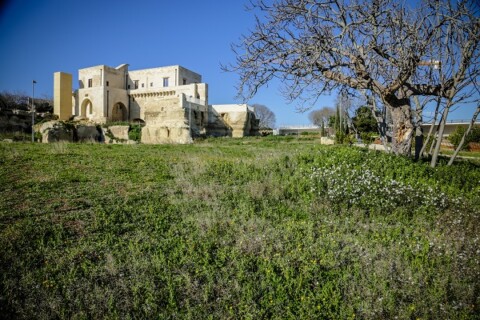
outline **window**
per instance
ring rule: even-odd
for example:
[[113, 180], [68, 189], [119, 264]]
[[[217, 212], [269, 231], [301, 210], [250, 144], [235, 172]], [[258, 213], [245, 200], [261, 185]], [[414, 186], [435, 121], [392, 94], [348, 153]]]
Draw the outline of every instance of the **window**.
[[167, 77], [165, 78], [163, 78], [163, 87], [168, 87], [169, 83], [167, 82], [169, 82], [169, 78]]
[[138, 89], [138, 85], [139, 81], [138, 80], [134, 80], [134, 89]]
[[150, 87], [153, 87], [153, 82], [151, 82], [150, 85]]
[[143, 84], [142, 82], [141, 87], [144, 88], [144, 83]]
[[128, 84], [127, 87], [127, 89], [130, 89], [130, 84]]
[[88, 87], [92, 87], [93, 82], [92, 79], [88, 79]]
[[186, 85], [187, 83], [187, 79], [183, 78], [183, 85]]
[[106, 81], [106, 86], [109, 86], [109, 81]]

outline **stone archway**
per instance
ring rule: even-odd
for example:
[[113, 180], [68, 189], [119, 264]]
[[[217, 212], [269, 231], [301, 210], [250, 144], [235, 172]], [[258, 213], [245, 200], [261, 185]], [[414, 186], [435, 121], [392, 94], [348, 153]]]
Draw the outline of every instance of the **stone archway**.
[[87, 116], [92, 114], [93, 112], [93, 106], [91, 101], [87, 98], [85, 99], [84, 99], [81, 105], [80, 112], [80, 116], [86, 118], [87, 118]]
[[111, 120], [112, 122], [127, 121], [127, 110], [124, 104], [120, 102], [119, 102], [115, 104], [112, 109]]

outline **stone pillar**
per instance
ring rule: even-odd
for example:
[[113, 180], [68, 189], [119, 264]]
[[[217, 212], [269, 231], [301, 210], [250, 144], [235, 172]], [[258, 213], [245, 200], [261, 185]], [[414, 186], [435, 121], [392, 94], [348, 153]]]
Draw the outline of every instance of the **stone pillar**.
[[54, 75], [54, 114], [58, 115], [60, 120], [68, 120], [72, 115], [72, 75], [67, 73], [60, 72], [56, 72]]

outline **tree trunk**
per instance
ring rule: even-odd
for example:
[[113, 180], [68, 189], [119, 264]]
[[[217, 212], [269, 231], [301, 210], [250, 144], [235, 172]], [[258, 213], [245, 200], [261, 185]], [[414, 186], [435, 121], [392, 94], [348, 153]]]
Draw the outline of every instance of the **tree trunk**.
[[391, 114], [393, 122], [392, 150], [395, 154], [400, 155], [405, 155], [407, 156], [411, 155], [411, 148], [412, 138], [414, 131], [414, 127], [412, 122], [411, 111], [410, 103], [406, 101], [409, 99], [403, 99], [401, 104], [393, 106], [389, 105], [391, 109]]
[[434, 168], [434, 166], [435, 168], [437, 163], [443, 137], [445, 127], [449, 111], [450, 108], [452, 104], [452, 100], [450, 99], [445, 107], [445, 109], [443, 110], [441, 122], [439, 124], [437, 139], [435, 146], [434, 152], [433, 152], [430, 166]]
[[[380, 137], [380, 139], [385, 150], [385, 152], [389, 153], [390, 149], [387, 143], [387, 129], [388, 131], [386, 120], [386, 114], [379, 115], [379, 114], [376, 103], [375, 97], [372, 95], [367, 95], [365, 90], [363, 90], [362, 93], [365, 98], [367, 102], [367, 106], [370, 108], [371, 112], [377, 123], [377, 127]], [[385, 114], [387, 109], [388, 108], [385, 108]]]
[[371, 97], [371, 104], [369, 103], [372, 112], [377, 122], [377, 125], [380, 136], [380, 139], [385, 150], [389, 154], [390, 150], [387, 143], [387, 130], [388, 130], [386, 122], [386, 117], [384, 116], [377, 116], [377, 108], [376, 104], [375, 97]]
[[[428, 150], [428, 155], [433, 155], [433, 151], [436, 145], [436, 142], [438, 138], [438, 134], [439, 128], [441, 126], [435, 124], [433, 125], [434, 127], [434, 133], [432, 137], [432, 142], [430, 145], [429, 152]], [[441, 115], [439, 122], [440, 123], [441, 123], [443, 119]]]
[[423, 129], [420, 124], [419, 126], [417, 123], [415, 131], [415, 153], [414, 157], [415, 161], [418, 161], [421, 155], [421, 151], [423, 148], [424, 137], [423, 134]]
[[414, 158], [417, 162], [421, 155], [421, 151], [423, 148], [423, 142], [424, 140], [422, 124], [423, 126], [423, 115], [422, 117], [423, 110], [423, 106], [421, 105], [417, 96], [414, 96], [414, 100], [416, 105], [415, 112], [415, 151]]
[[[422, 148], [420, 152], [420, 155], [423, 156], [425, 152], [425, 150], [428, 144], [430, 139], [433, 139], [432, 134], [434, 131], [439, 110], [441, 99], [442, 98], [438, 97], [433, 119], [427, 136]], [[431, 150], [429, 150], [429, 154], [431, 154]], [[432, 147], [434, 144], [435, 143], [432, 143]]]
[[450, 159], [448, 163], [448, 166], [452, 165], [455, 159], [459, 152], [462, 148], [466, 138], [474, 125], [479, 113], [480, 113], [480, 105], [479, 103], [476, 110], [466, 131], [462, 137], [462, 138], [454, 153]]

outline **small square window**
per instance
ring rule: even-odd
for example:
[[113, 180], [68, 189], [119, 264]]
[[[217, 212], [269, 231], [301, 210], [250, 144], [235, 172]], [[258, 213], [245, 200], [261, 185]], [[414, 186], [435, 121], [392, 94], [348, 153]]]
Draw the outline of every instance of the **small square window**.
[[144, 83], [143, 84], [142, 82], [141, 87], [144, 88]]
[[109, 86], [109, 81], [106, 81], [106, 86]]
[[163, 78], [163, 87], [168, 87], [169, 83], [169, 78], [167, 77], [165, 78]]
[[183, 78], [183, 85], [186, 85], [187, 83], [187, 79]]
[[151, 82], [150, 85], [150, 87], [153, 87], [153, 82]]

